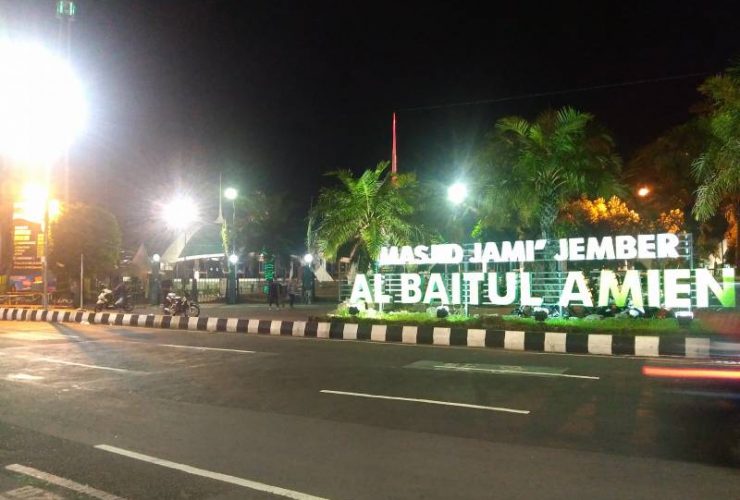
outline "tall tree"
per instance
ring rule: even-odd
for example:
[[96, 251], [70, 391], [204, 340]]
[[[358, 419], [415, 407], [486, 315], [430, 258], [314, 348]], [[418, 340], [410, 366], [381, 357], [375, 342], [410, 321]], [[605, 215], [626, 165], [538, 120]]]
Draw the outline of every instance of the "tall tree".
[[662, 212], [667, 212], [674, 209], [680, 209], [687, 213], [691, 211], [694, 203], [694, 193], [697, 187], [695, 179], [689, 174], [692, 163], [706, 147], [708, 136], [705, 120], [694, 118], [688, 122], [670, 129], [648, 144], [640, 148], [625, 165], [624, 177], [631, 191], [635, 193], [643, 186], [649, 188], [649, 193], [645, 196], [636, 199], [640, 214], [647, 217], [655, 217]]
[[698, 221], [705, 221], [720, 211], [724, 213], [730, 226], [730, 233], [734, 235], [734, 259], [736, 268], [740, 270], [740, 233], [737, 229], [737, 225], [740, 220], [740, 65], [735, 65], [724, 74], [709, 78], [698, 89], [711, 100], [712, 109], [707, 119], [710, 135], [708, 147], [693, 163], [693, 173], [699, 184], [696, 194], [696, 202], [692, 212]]
[[50, 225], [50, 263], [60, 265], [68, 277], [78, 276], [80, 271], [80, 255], [84, 253], [86, 273], [93, 274], [105, 273], [113, 270], [119, 262], [121, 246], [121, 234], [118, 223], [114, 215], [100, 207], [77, 203], [63, 208], [59, 218]]
[[489, 160], [488, 165], [493, 168], [485, 172], [488, 188], [482, 203], [485, 208], [481, 225], [492, 225], [489, 219], [515, 217], [510, 223], [516, 224], [520, 232], [530, 230], [536, 226], [543, 238], [551, 238], [553, 225], [560, 210], [570, 201], [584, 195], [608, 196], [622, 191], [618, 178], [622, 161], [615, 152], [613, 139], [595, 123], [592, 115], [566, 107], [556, 111], [550, 110], [541, 114], [532, 122], [517, 116], [506, 117], [498, 121], [491, 137], [493, 144], [486, 147], [482, 157], [484, 163], [491, 151], [502, 156], [503, 160]]
[[317, 203], [312, 210], [311, 217], [318, 249], [329, 259], [336, 258], [342, 254], [348, 256], [351, 262], [359, 261], [362, 266], [377, 258], [381, 247], [387, 244], [407, 244], [421, 234], [418, 228], [410, 223], [409, 219], [414, 212], [414, 200], [417, 183], [414, 174], [398, 174], [394, 176], [387, 172], [390, 162], [380, 162], [375, 169], [366, 170], [360, 177], [355, 177], [349, 170], [340, 170], [328, 173], [341, 183], [338, 187], [322, 188]]

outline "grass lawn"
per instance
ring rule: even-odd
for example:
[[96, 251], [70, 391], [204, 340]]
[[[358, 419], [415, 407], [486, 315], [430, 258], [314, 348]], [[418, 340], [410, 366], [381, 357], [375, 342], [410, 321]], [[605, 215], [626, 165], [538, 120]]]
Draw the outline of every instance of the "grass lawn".
[[710, 335], [716, 333], [710, 326], [701, 320], [696, 319], [690, 323], [688, 327], [680, 327], [676, 319], [632, 319], [610, 318], [595, 320], [552, 318], [540, 323], [534, 319], [507, 315], [451, 315], [444, 319], [439, 319], [422, 312], [395, 312], [382, 313], [375, 317], [352, 317], [344, 310], [321, 319], [335, 320], [339, 319], [345, 321], [371, 324], [433, 326], [460, 328], [487, 328], [509, 330], [544, 331], [576, 333], [600, 333], [620, 335]]

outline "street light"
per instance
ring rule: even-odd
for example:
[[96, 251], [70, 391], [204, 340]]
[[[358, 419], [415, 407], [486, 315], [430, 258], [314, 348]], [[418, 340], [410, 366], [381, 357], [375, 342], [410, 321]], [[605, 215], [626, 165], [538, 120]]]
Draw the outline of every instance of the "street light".
[[152, 257], [151, 262], [151, 270], [150, 293], [150, 305], [159, 305], [160, 283], [160, 274], [161, 258], [159, 254], [155, 253]]
[[[5, 40], [0, 42], [0, 153], [6, 158], [21, 165], [28, 170], [39, 167], [43, 168], [45, 184], [49, 186], [49, 167], [54, 160], [58, 159], [69, 146], [75, 136], [81, 132], [85, 121], [86, 107], [81, 84], [67, 62], [38, 44]], [[44, 200], [43, 247], [42, 273], [43, 277], [43, 308], [48, 307], [48, 249], [49, 203], [47, 195]]]
[[185, 238], [187, 241], [187, 228], [199, 219], [199, 210], [197, 205], [189, 196], [177, 196], [163, 205], [162, 217], [167, 226], [172, 229], [185, 231]]
[[25, 162], [47, 164], [60, 157], [75, 137], [82, 131], [86, 116], [86, 108], [82, 87], [70, 66], [62, 59], [38, 44], [5, 41], [0, 43], [0, 150], [11, 159]]
[[238, 260], [238, 256], [236, 255], [235, 234], [235, 220], [236, 212], [235, 201], [238, 196], [238, 190], [232, 187], [229, 187], [225, 189], [223, 194], [226, 199], [232, 201], [232, 221], [230, 233], [231, 241], [232, 253], [228, 258], [229, 266], [229, 270], [227, 278], [227, 303], [232, 304], [236, 304], [238, 300], [237, 275], [236, 270]]
[[313, 255], [309, 253], [308, 253], [304, 255], [303, 260], [306, 265], [310, 265], [313, 261]]
[[[199, 219], [199, 210], [198, 206], [190, 197], [183, 195], [177, 195], [168, 202], [162, 205], [162, 209], [161, 216], [166, 225], [171, 229], [183, 232], [183, 251], [185, 250], [188, 240], [188, 228]], [[193, 269], [193, 274], [191, 278], [191, 298], [196, 301], [198, 293], [195, 275], [195, 269]]]
[[643, 197], [643, 198], [650, 194], [650, 188], [646, 186], [643, 186], [639, 188], [637, 192], [638, 196]]
[[467, 188], [464, 183], [457, 182], [449, 186], [447, 192], [448, 200], [457, 206], [466, 200], [468, 193]]

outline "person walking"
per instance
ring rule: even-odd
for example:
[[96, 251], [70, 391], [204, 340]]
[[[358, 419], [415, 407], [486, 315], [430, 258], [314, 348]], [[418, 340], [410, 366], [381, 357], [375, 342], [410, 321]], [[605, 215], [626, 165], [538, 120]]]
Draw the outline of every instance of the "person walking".
[[280, 289], [279, 284], [272, 279], [268, 279], [268, 304], [270, 309], [272, 309], [273, 302], [279, 310], [280, 306], [279, 297]]

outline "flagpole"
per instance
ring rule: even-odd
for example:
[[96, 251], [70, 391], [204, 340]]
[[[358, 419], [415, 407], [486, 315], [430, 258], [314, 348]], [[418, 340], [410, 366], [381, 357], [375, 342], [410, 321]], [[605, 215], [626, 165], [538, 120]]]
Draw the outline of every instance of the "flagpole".
[[397, 121], [395, 112], [393, 112], [392, 119], [392, 149], [391, 168], [391, 172], [394, 179], [397, 172], [397, 144], [396, 127]]

